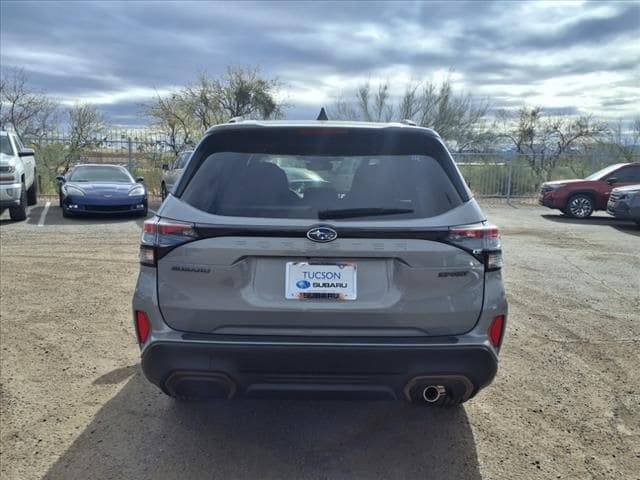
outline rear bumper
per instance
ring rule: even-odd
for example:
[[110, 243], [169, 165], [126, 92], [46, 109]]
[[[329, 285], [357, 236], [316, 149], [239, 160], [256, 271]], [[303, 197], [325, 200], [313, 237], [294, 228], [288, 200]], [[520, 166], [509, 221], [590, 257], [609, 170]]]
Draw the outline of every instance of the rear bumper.
[[372, 343], [260, 341], [155, 342], [145, 347], [142, 356], [142, 368], [146, 377], [166, 392], [175, 396], [205, 396], [229, 398], [238, 396], [261, 397], [284, 395], [307, 396], [315, 398], [332, 397], [348, 397], [378, 399], [398, 399], [417, 400], [426, 384], [437, 383], [447, 386], [447, 394], [466, 401], [493, 380], [497, 370], [497, 357], [495, 352], [487, 346], [456, 345], [455, 339], [448, 339], [441, 344], [387, 343], [380, 342]]

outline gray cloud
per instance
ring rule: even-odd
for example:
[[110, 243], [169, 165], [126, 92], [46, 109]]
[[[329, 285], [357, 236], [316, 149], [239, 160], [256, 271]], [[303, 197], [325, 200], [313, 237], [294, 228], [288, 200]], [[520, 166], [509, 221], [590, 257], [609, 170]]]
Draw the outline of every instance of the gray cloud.
[[613, 15], [582, 19], [576, 20], [566, 27], [535, 35], [527, 35], [520, 41], [519, 45], [535, 48], [565, 48], [576, 45], [592, 45], [626, 36], [629, 36], [637, 42], [640, 31], [640, 4], [634, 3], [620, 4], [622, 8]]
[[[306, 118], [332, 95], [338, 95], [356, 80], [387, 78], [394, 84], [409, 78], [423, 79], [452, 67], [462, 88], [495, 97], [495, 104], [514, 107], [536, 96], [556, 103], [549, 108], [567, 108], [568, 98], [554, 100], [555, 96], [568, 93], [549, 90], [548, 80], [613, 72], [612, 88], [621, 88], [620, 100], [628, 101], [629, 86], [640, 79], [640, 48], [631, 41], [640, 31], [640, 5], [620, 3], [590, 3], [563, 7], [562, 17], [539, 2], [506, 4], [502, 2], [253, 2], [249, 3], [161, 2], [45, 2], [35, 3], [3, 1], [0, 5], [0, 66], [24, 66], [34, 85], [69, 101], [75, 98], [98, 98], [113, 121], [134, 123], [143, 95], [191, 82], [199, 70], [220, 74], [228, 64], [260, 65], [266, 75], [279, 76], [288, 85], [307, 89], [304, 95], [294, 92], [295, 106], [289, 112], [290, 118]], [[611, 91], [598, 93], [601, 84], [579, 86], [590, 95], [611, 95]], [[638, 103], [621, 103], [631, 112], [640, 110]]]

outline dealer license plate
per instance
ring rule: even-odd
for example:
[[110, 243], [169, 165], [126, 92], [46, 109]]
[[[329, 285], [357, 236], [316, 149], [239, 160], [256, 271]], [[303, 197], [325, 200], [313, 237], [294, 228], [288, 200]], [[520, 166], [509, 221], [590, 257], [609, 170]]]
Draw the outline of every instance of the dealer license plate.
[[357, 299], [357, 269], [355, 263], [340, 263], [328, 264], [301, 262], [287, 262], [286, 267], [285, 292], [285, 299], [320, 299], [353, 300]]

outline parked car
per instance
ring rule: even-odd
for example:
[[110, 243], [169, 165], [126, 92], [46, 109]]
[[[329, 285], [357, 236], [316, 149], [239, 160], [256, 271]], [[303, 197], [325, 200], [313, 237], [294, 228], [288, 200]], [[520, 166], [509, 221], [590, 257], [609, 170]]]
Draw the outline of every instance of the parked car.
[[607, 213], [617, 218], [633, 220], [637, 224], [640, 226], [640, 184], [636, 184], [612, 189], [607, 206]]
[[[253, 396], [262, 397], [286, 393], [318, 397], [331, 395], [410, 400], [436, 405], [453, 405], [466, 401], [493, 380], [508, 313], [501, 271], [501, 246], [498, 228], [488, 223], [439, 136], [433, 130], [397, 123], [241, 121], [212, 127], [197, 146], [178, 184], [153, 218], [144, 223], [140, 251], [140, 271], [132, 304], [144, 375], [167, 394], [177, 398]], [[320, 172], [324, 181], [333, 182], [333, 172], [354, 171], [346, 188], [317, 195], [307, 188], [302, 198], [293, 191], [280, 163]], [[325, 171], [327, 157], [331, 159], [332, 171]]]
[[539, 203], [544, 206], [562, 211], [565, 215], [575, 218], [588, 218], [595, 210], [606, 210], [609, 196], [614, 186], [622, 186], [640, 183], [640, 163], [624, 163], [612, 165], [596, 172], [584, 179], [562, 180], [542, 183], [539, 199]]
[[62, 209], [63, 216], [67, 217], [86, 214], [135, 214], [143, 216], [147, 216], [147, 191], [143, 183], [143, 177], [133, 178], [127, 169], [121, 166], [104, 164], [82, 164], [73, 167], [66, 175], [56, 177], [60, 185], [59, 191], [60, 195], [59, 202]]
[[0, 215], [8, 207], [11, 220], [26, 220], [27, 206], [37, 205], [38, 187], [34, 149], [25, 148], [18, 135], [12, 132], [0, 131]]
[[319, 173], [305, 168], [293, 167], [282, 167], [282, 169], [285, 173], [291, 190], [302, 196], [307, 188], [314, 188], [331, 185], [330, 183], [325, 181]]
[[161, 185], [161, 196], [163, 201], [167, 197], [168, 193], [172, 191], [173, 187], [181, 175], [193, 151], [190, 149], [179, 154], [173, 164], [163, 164], [163, 171], [164, 169]]

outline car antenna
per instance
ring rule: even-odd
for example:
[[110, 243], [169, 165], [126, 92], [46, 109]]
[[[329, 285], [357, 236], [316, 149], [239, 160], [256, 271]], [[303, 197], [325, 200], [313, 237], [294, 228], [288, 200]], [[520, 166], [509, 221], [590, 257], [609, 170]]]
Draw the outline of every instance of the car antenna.
[[316, 120], [321, 121], [325, 121], [329, 120], [324, 107], [322, 107], [320, 112]]

